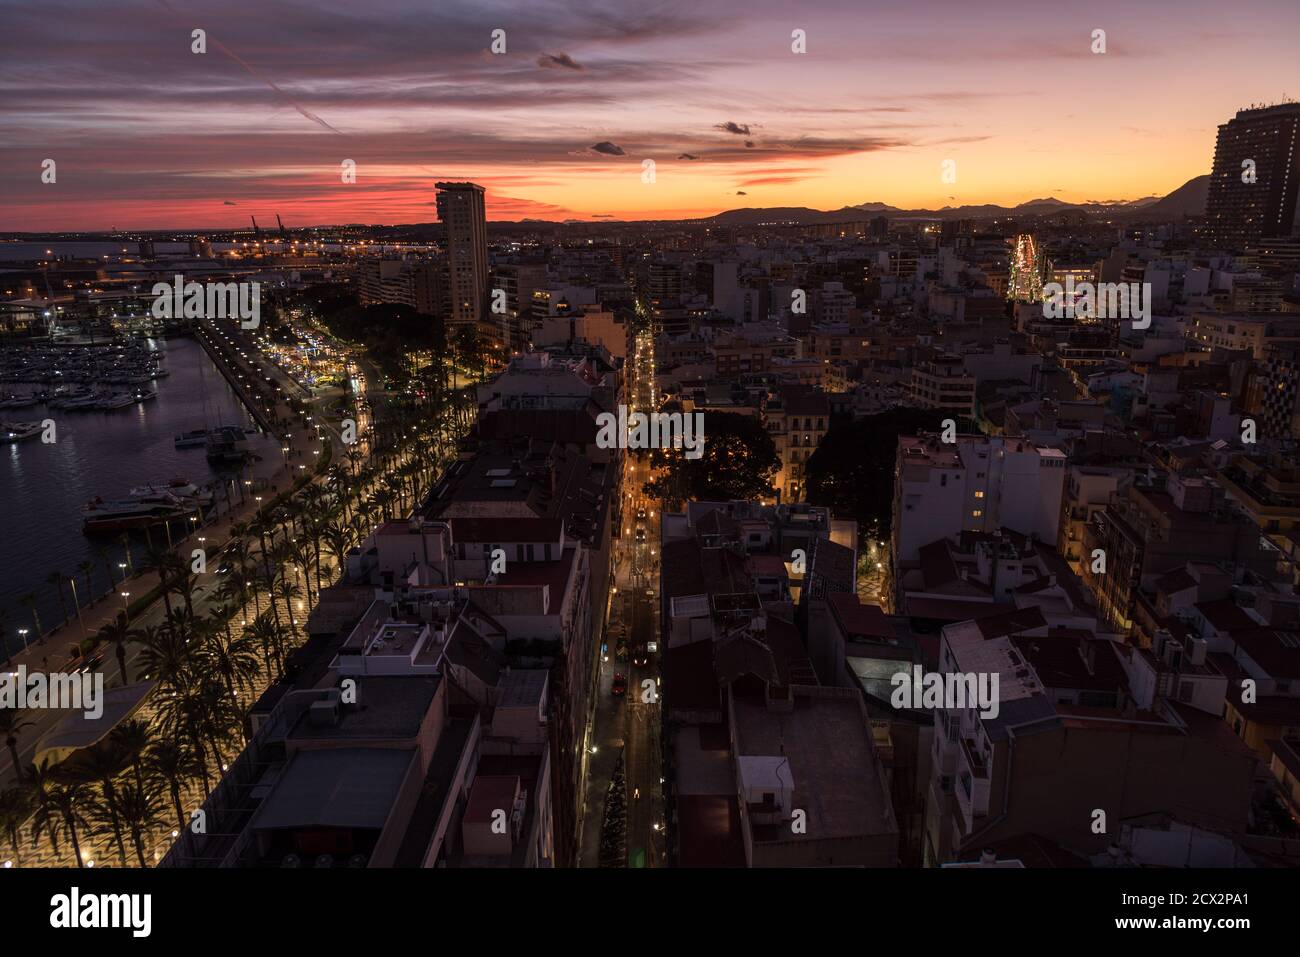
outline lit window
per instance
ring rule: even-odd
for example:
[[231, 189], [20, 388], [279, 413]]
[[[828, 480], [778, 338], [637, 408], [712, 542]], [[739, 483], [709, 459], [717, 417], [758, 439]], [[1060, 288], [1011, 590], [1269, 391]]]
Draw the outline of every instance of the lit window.
[[972, 517], [978, 518], [982, 516], [982, 510], [977, 509], [972, 511]]
[[984, 498], [984, 492], [981, 490], [979, 490], [974, 493], [974, 498], [980, 499]]

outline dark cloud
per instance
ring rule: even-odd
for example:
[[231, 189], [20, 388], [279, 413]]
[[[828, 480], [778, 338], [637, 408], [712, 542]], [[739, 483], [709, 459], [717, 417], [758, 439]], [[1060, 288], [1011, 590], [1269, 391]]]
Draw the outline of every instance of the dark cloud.
[[224, 201], [224, 205], [230, 206], [234, 206], [238, 204], [236, 202], [230, 201], [226, 200], [228, 201]]
[[743, 196], [748, 195], [745, 191], [737, 191], [735, 195], [739, 196]]
[[755, 145], [754, 141], [750, 140], [746, 140], [744, 144], [747, 149], [752, 149]]
[[749, 125], [738, 124], [732, 121], [715, 125], [715, 129], [737, 135], [749, 136], [751, 132]]
[[607, 141], [601, 141], [589, 147], [591, 151], [605, 155], [616, 156], [622, 156], [626, 155], [625, 151], [617, 145]]
[[687, 153], [682, 153], [676, 158], [679, 160], [695, 160], [699, 158], [698, 156], [693, 154]]
[[545, 68], [562, 68], [577, 71], [582, 71], [586, 68], [577, 62], [568, 54], [564, 52], [556, 54], [541, 54], [537, 60], [538, 66]]

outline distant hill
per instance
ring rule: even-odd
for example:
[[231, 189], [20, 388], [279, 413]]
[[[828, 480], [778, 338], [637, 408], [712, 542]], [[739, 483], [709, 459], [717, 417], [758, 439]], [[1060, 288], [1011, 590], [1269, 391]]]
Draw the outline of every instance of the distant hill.
[[957, 206], [938, 209], [903, 209], [878, 202], [869, 202], [827, 211], [803, 207], [742, 208], [725, 211], [703, 221], [721, 225], [742, 226], [768, 222], [808, 224], [842, 222], [881, 215], [892, 218], [987, 219], [1019, 216], [1041, 216], [1071, 210], [1109, 214], [1120, 217], [1171, 219], [1204, 214], [1209, 174], [1195, 178], [1164, 197], [1146, 197], [1133, 201], [1070, 203], [1051, 197], [1036, 199], [1010, 207], [991, 204]]
[[1195, 216], [1203, 215], [1205, 211], [1210, 175], [1206, 174], [1194, 178], [1161, 199], [1139, 208], [1143, 217], [1175, 219], [1190, 215]]

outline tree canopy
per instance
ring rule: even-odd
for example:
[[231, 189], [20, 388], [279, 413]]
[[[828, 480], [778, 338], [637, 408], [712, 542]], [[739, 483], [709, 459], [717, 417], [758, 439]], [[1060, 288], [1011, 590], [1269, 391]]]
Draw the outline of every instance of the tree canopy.
[[[856, 519], [862, 527], [875, 520], [884, 534], [891, 529], [894, 488], [894, 473], [898, 437], [923, 431], [942, 431], [942, 422], [954, 416], [942, 411], [900, 407], [881, 413], [845, 422], [834, 422], [806, 464], [805, 474], [808, 502], [828, 507], [836, 517]], [[978, 427], [968, 419], [956, 418], [958, 434], [979, 433]]]
[[710, 500], [754, 499], [773, 495], [772, 480], [780, 469], [780, 462], [772, 439], [757, 417], [733, 413], [707, 412], [703, 414], [704, 434], [701, 457], [689, 460], [681, 449], [655, 449], [650, 457], [653, 465], [664, 470], [661, 475], [646, 484], [646, 493], [669, 503], [677, 503], [687, 499]]

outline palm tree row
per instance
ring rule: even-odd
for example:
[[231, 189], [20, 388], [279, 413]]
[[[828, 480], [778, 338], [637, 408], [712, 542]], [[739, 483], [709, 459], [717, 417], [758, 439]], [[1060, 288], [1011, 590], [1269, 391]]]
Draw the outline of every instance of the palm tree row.
[[[145, 563], [158, 573], [165, 616], [162, 625], [129, 626], [124, 614], [99, 631], [99, 638], [113, 649], [121, 684], [129, 683], [127, 644], [139, 646], [136, 678], [159, 683], [151, 698], [151, 720], [134, 719], [119, 726], [107, 738], [57, 766], [27, 764], [18, 785], [0, 793], [0, 828], [17, 853], [25, 826], [34, 845], [44, 838], [57, 857], [66, 843], [80, 867], [84, 862], [83, 843], [87, 837], [102, 838], [124, 866], [130, 856], [145, 867], [147, 839], [175, 821], [176, 832], [186, 826], [185, 799], [206, 796], [251, 736], [247, 709], [257, 694], [284, 674], [288, 658], [305, 635], [305, 608], [313, 607], [322, 589], [342, 575], [347, 552], [365, 539], [378, 523], [411, 513], [428, 493], [473, 417], [473, 390], [463, 388], [420, 410], [400, 412], [378, 423], [364, 439], [365, 450], [354, 444], [315, 481], [231, 529], [233, 540], [221, 558], [231, 569], [214, 593], [218, 603], [205, 614], [196, 614], [193, 592], [197, 577], [190, 565], [170, 550], [151, 548]], [[0, 732], [17, 769], [19, 735], [29, 723], [9, 712], [0, 712]]]

